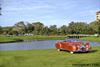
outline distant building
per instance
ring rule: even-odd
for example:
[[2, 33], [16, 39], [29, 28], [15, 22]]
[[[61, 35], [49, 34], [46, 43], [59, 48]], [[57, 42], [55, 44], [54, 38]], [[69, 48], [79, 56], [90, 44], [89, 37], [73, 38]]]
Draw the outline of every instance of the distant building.
[[97, 12], [96, 13], [96, 20], [100, 20], [100, 11], [99, 11]]

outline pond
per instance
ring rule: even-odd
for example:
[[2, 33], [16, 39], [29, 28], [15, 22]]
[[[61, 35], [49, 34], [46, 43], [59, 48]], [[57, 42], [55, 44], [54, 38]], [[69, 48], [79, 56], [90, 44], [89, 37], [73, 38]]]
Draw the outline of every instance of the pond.
[[[22, 42], [10, 43], [1, 43], [0, 46], [0, 50], [26, 50], [39, 49], [46, 49], [55, 48], [55, 43], [59, 41], [64, 41], [62, 40], [45, 40], [43, 41], [26, 41]], [[100, 46], [100, 42], [90, 42], [91, 46]], [[85, 41], [75, 39], [68, 39], [68, 41], [76, 41], [87, 42]]]

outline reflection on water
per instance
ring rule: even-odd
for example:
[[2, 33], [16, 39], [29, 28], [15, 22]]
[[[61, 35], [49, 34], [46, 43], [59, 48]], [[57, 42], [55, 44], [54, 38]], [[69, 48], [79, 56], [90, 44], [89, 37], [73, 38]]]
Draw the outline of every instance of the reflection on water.
[[[55, 48], [55, 43], [59, 41], [63, 41], [61, 40], [46, 40], [42, 41], [27, 41], [14, 43], [4, 43], [0, 44], [0, 50], [25, 50], [38, 49], [46, 49]], [[90, 42], [91, 46], [100, 46], [100, 42]], [[69, 39], [66, 41], [77, 41], [86, 42], [88, 41], [83, 41], [75, 39]]]
[[0, 50], [25, 50], [38, 49], [44, 49], [55, 48], [55, 45], [54, 44], [58, 41], [62, 41], [60, 40], [45, 40], [43, 41], [27, 41], [14, 43], [6, 43], [0, 44]]

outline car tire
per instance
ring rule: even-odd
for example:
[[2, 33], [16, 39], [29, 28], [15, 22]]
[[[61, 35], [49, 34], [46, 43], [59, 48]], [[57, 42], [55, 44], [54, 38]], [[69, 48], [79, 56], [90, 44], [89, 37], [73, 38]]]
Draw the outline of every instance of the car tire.
[[57, 49], [57, 51], [62, 51], [59, 49]]
[[71, 51], [70, 53], [72, 54], [75, 53]]

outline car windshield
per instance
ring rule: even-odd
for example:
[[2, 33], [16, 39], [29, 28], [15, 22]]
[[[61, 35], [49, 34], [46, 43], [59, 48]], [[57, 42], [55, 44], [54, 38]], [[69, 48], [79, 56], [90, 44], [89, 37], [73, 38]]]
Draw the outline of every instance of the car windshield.
[[81, 42], [78, 40], [72, 39], [68, 39], [65, 41], [70, 42]]

